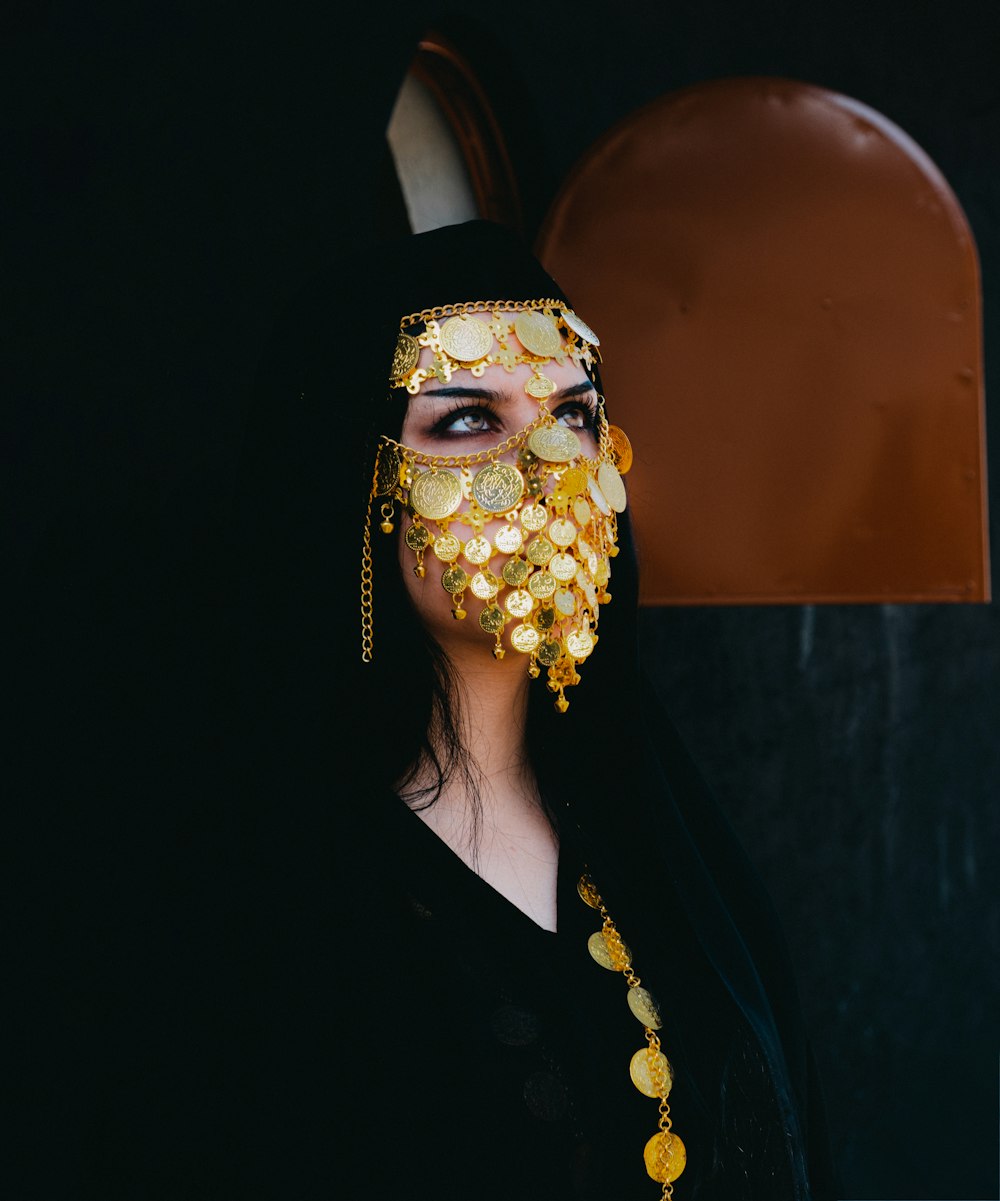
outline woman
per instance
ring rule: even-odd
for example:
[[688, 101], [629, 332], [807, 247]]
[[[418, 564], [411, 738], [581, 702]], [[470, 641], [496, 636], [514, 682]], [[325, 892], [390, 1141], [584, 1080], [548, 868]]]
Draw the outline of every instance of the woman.
[[345, 1185], [373, 1195], [575, 1198], [832, 1198], [821, 1106], [784, 949], [766, 898], [644, 676], [637, 645], [637, 568], [624, 489], [629, 445], [601, 391], [599, 338], [529, 252], [505, 228], [474, 221], [406, 239], [342, 262], [292, 304], [264, 357], [234, 511], [242, 566], [240, 648], [245, 808], [235, 830], [265, 919], [247, 919], [246, 985], [257, 1006], [243, 1102], [254, 1115], [259, 1182], [274, 1163], [290, 1197], [319, 1196]]

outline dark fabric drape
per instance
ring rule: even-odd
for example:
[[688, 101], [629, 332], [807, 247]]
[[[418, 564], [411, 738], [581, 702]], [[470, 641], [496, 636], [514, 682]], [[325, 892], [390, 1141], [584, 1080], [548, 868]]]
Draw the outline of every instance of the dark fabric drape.
[[[99, 832], [79, 814], [64, 826], [60, 884], [19, 898], [34, 935], [23, 1002], [32, 1011], [13, 1080], [17, 1130], [10, 1172], [22, 1201], [171, 1201], [219, 1197], [308, 1199], [395, 1187], [414, 1197], [489, 1196], [515, 1180], [521, 1197], [550, 1197], [543, 1152], [520, 1155], [515, 1132], [525, 1116], [499, 1106], [487, 1072], [496, 1038], [468, 1034], [484, 979], [524, 987], [526, 965], [490, 934], [492, 916], [470, 927], [474, 904], [434, 939], [413, 915], [445, 876], [432, 873], [392, 788], [400, 741], [428, 672], [387, 539], [375, 544], [376, 661], [360, 663], [359, 581], [362, 533], [377, 434], [398, 432], [399, 408], [384, 385], [400, 315], [455, 301], [562, 297], [558, 287], [507, 229], [476, 221], [393, 243], [328, 266], [289, 308], [259, 356], [258, 388], [248, 402], [229, 539], [217, 558], [225, 602], [172, 661], [174, 712], [129, 749], [144, 765], [126, 805], [120, 788]], [[567, 863], [588, 862], [622, 931], [674, 1025], [684, 1077], [674, 1121], [683, 1137], [685, 1096], [693, 1128], [713, 1144], [691, 1150], [697, 1171], [677, 1182], [677, 1201], [715, 1196], [830, 1201], [834, 1197], [821, 1104], [778, 920], [642, 668], [637, 635], [637, 566], [626, 517], [598, 648], [565, 716], [555, 714], [544, 688], [530, 702], [531, 747], [551, 747], [539, 777], [558, 822]], [[568, 997], [567, 1031], [587, 1025], [584, 994]]]

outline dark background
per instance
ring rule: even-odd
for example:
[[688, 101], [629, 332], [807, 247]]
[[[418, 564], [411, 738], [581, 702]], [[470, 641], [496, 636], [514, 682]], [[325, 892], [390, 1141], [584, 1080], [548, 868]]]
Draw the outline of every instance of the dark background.
[[[978, 244], [983, 277], [988, 404], [998, 345], [997, 286], [1000, 270], [1000, 8], [988, 0], [919, 8], [912, 3], [807, 4], [784, 0], [688, 0], [645, 7], [589, 3], [570, 6], [368, 5], [336, 17], [329, 5], [23, 5], [9, 10], [4, 45], [5, 356], [15, 402], [8, 456], [11, 591], [27, 600], [9, 631], [26, 669], [11, 678], [13, 709], [38, 718], [15, 736], [26, 808], [68, 829], [101, 819], [101, 798], [130, 792], [138, 806], [172, 758], [152, 727], [186, 689], [185, 673], [220, 605], [217, 555], [255, 353], [282, 300], [338, 249], [374, 238], [397, 222], [382, 132], [417, 39], [427, 28], [441, 32], [470, 58], [496, 109], [520, 183], [529, 237], [576, 159], [616, 120], [662, 92], [730, 75], [780, 75], [847, 93], [892, 119], [931, 156], [955, 190]], [[875, 605], [645, 610], [642, 623], [650, 665], [683, 732], [766, 881], [785, 922], [828, 1096], [834, 1141], [848, 1199], [964, 1199], [997, 1197], [997, 784], [1000, 779], [1000, 635], [996, 606]], [[211, 755], [214, 715], [195, 706], [184, 715], [202, 761]], [[993, 506], [1000, 469], [990, 455]]]

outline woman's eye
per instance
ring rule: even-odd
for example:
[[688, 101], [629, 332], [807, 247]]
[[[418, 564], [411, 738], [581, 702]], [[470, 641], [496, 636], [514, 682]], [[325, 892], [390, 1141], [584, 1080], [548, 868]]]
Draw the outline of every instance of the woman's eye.
[[574, 430], [589, 430], [593, 428], [594, 418], [594, 411], [588, 406], [575, 404], [562, 407], [557, 414], [557, 420], [562, 424]]
[[499, 427], [499, 418], [488, 406], [480, 404], [471, 406], [457, 407], [441, 416], [433, 425], [429, 431], [430, 437], [443, 438], [457, 438], [495, 433]]
[[440, 432], [456, 434], [476, 434], [490, 432], [493, 428], [490, 414], [481, 409], [467, 409], [445, 419], [439, 424]]

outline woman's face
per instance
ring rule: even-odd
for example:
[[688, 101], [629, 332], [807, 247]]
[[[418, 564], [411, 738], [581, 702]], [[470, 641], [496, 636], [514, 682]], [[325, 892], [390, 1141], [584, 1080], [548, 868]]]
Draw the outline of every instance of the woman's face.
[[[478, 378], [465, 369], [453, 371], [449, 383], [428, 379], [417, 395], [410, 396], [399, 440], [406, 446], [430, 455], [468, 456], [496, 447], [538, 418], [540, 402], [526, 393], [523, 386], [533, 376], [529, 364], [517, 364], [511, 372], [492, 365]], [[407, 590], [426, 626], [445, 648], [456, 641], [477, 646], [482, 655], [491, 657], [491, 645], [475, 620], [455, 621], [452, 612], [452, 601], [432, 570], [422, 577], [413, 574], [413, 554], [405, 545], [401, 535], [399, 558]], [[563, 366], [552, 360], [544, 365], [544, 374], [555, 383], [555, 391], [544, 403], [560, 424], [572, 429], [580, 439], [584, 455], [595, 458], [599, 450], [596, 424], [598, 396], [584, 369], [567, 358]], [[420, 367], [433, 362], [433, 352], [421, 350]], [[498, 518], [482, 531], [488, 538], [503, 522]], [[520, 342], [511, 334], [509, 341], [515, 353], [523, 351]], [[502, 457], [510, 463], [516, 461], [516, 448]]]

